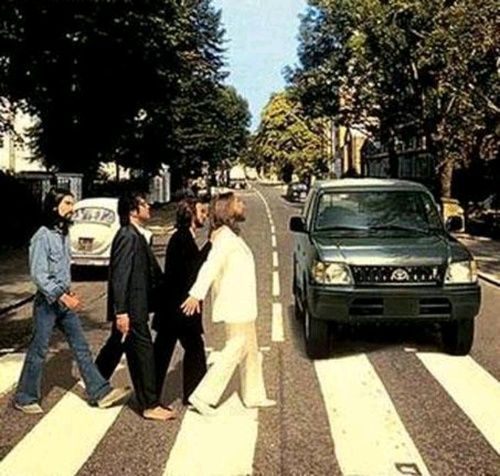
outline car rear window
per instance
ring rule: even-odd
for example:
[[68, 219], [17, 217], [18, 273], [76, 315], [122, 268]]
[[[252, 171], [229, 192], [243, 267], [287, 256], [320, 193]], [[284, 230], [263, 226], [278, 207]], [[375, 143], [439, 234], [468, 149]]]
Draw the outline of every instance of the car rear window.
[[73, 221], [80, 223], [84, 222], [111, 225], [115, 222], [116, 217], [116, 213], [109, 209], [101, 207], [84, 207], [76, 210], [73, 217]]

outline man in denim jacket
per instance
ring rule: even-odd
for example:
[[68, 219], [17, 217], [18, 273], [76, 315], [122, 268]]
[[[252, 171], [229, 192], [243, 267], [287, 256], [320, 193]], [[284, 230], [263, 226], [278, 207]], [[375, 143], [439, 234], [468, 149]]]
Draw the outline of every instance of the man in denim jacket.
[[74, 198], [69, 191], [61, 189], [51, 189], [44, 200], [44, 226], [40, 227], [31, 239], [29, 255], [31, 276], [37, 288], [34, 303], [33, 332], [14, 399], [14, 407], [25, 413], [43, 413], [39, 403], [41, 398], [41, 380], [44, 361], [48, 350], [49, 342], [55, 325], [65, 334], [78, 365], [91, 405], [96, 405], [101, 408], [107, 408], [122, 401], [130, 394], [130, 390], [123, 388], [112, 389], [109, 383], [101, 376], [94, 363], [78, 317], [75, 312], [81, 305], [80, 299], [70, 290], [71, 283], [70, 264], [70, 250], [68, 230], [73, 212]]

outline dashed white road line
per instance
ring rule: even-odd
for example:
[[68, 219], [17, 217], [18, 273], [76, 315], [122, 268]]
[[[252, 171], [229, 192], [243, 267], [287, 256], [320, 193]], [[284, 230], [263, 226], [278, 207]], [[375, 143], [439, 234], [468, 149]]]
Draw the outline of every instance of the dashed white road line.
[[279, 266], [278, 255], [277, 251], [273, 251], [272, 258], [273, 256], [273, 267], [278, 268]]
[[500, 454], [500, 383], [469, 356], [459, 357], [433, 353], [418, 353], [417, 356], [427, 369], [480, 431], [496, 452]]
[[277, 246], [276, 236], [273, 234], [271, 237], [271, 243], [273, 248], [276, 248]]
[[399, 417], [392, 401], [383, 384], [366, 356], [366, 354], [323, 360], [319, 360], [314, 363], [328, 416], [332, 439], [334, 443], [336, 457], [343, 475], [380, 475], [389, 476], [402, 474], [397, 467], [405, 466], [413, 468], [412, 474], [426, 475], [430, 474], [423, 460]]
[[275, 226], [271, 224], [271, 233], [273, 234], [277, 233], [276, 232]]
[[278, 271], [273, 271], [273, 275], [272, 292], [273, 297], [278, 297], [280, 294], [280, 290], [279, 275]]
[[284, 329], [283, 322], [282, 303], [273, 303], [272, 312], [272, 342], [284, 342]]

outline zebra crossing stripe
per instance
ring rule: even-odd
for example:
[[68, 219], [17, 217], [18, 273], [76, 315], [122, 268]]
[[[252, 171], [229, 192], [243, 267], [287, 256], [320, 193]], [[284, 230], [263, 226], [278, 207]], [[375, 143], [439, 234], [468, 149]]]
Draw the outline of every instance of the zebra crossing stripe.
[[76, 474], [95, 449], [117, 417], [123, 407], [119, 406], [104, 410], [89, 406], [86, 402], [69, 391], [51, 410], [14, 448], [0, 463], [0, 476], [68, 476]]
[[314, 364], [327, 412], [332, 438], [335, 448], [336, 457], [343, 474], [348, 475], [359, 475], [382, 476], [401, 475], [401, 468], [410, 467], [416, 472], [410, 474], [429, 475], [428, 469], [400, 419], [392, 401], [379, 377], [365, 354], [317, 361]]
[[0, 396], [8, 392], [18, 382], [25, 356], [25, 353], [12, 353], [1, 357], [0, 360]]
[[272, 308], [272, 327], [271, 331], [272, 335], [272, 342], [284, 342], [284, 328], [283, 324], [282, 303], [273, 303]]
[[434, 353], [418, 353], [417, 356], [432, 375], [479, 430], [496, 452], [500, 454], [500, 383], [469, 356], [458, 357]]
[[246, 409], [242, 404], [238, 396], [234, 393], [218, 410], [216, 415], [204, 417], [192, 411], [187, 411], [166, 465], [164, 476], [202, 475], [207, 476], [227, 476], [252, 474], [252, 469], [258, 430], [258, 413], [256, 409]]

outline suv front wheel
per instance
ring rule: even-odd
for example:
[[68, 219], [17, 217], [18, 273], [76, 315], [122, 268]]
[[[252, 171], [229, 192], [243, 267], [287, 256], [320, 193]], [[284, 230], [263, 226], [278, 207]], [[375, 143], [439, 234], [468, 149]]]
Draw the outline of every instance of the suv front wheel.
[[442, 338], [445, 351], [452, 355], [467, 355], [470, 351], [473, 343], [474, 331], [474, 319], [461, 319], [444, 324], [442, 330]]
[[328, 322], [316, 319], [311, 316], [309, 310], [307, 309], [307, 305], [304, 305], [304, 331], [306, 352], [309, 358], [316, 359], [324, 358], [328, 355], [329, 349], [329, 331]]

